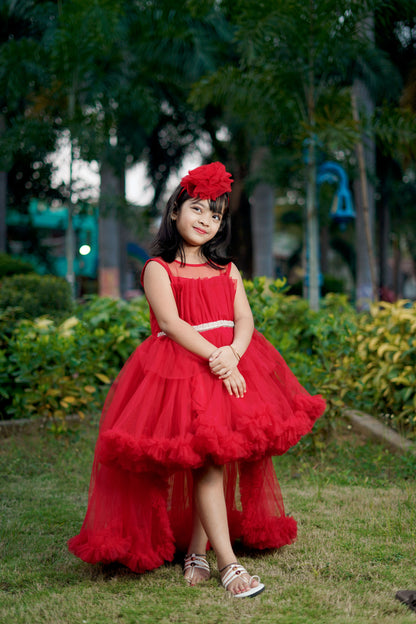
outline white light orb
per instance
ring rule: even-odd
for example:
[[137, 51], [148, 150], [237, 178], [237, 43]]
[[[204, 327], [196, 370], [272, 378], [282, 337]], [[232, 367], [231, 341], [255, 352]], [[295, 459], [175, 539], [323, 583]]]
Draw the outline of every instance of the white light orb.
[[89, 245], [85, 244], [80, 247], [79, 250], [80, 255], [84, 255], [83, 256], [87, 255], [91, 252], [91, 248]]

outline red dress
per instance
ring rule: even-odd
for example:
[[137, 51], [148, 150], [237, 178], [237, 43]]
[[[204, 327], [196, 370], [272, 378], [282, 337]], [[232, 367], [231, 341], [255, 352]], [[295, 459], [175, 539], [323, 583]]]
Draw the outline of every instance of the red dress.
[[[119, 561], [138, 573], [153, 569], [172, 559], [176, 549], [186, 550], [191, 536], [192, 520], [192, 470], [208, 461], [225, 465], [225, 492], [231, 541], [239, 539], [249, 548], [277, 548], [292, 542], [296, 536], [296, 521], [285, 513], [281, 493], [272, 463], [272, 456], [284, 453], [312, 428], [314, 421], [324, 412], [325, 402], [320, 396], [311, 396], [299, 383], [281, 356], [259, 332], [255, 331], [249, 346], [238, 366], [246, 381], [247, 391], [243, 399], [230, 396], [221, 380], [211, 373], [207, 361], [183, 348], [161, 332], [151, 310], [152, 335], [136, 348], [110, 390], [104, 406], [97, 443], [89, 493], [88, 509], [80, 533], [68, 541], [70, 551], [88, 563]], [[180, 316], [203, 333], [208, 340], [217, 346], [229, 345], [233, 339], [233, 306], [236, 284], [230, 276], [231, 264], [219, 271], [206, 264], [181, 266], [178, 261], [168, 264], [156, 258], [168, 273]]]

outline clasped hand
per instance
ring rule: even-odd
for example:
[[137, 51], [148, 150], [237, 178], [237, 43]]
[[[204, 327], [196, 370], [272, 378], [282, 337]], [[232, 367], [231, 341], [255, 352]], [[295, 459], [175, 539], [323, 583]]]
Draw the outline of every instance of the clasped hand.
[[231, 396], [233, 395], [239, 398], [243, 397], [246, 391], [246, 383], [244, 378], [237, 367], [238, 361], [232, 349], [228, 345], [217, 349], [212, 353], [209, 359], [209, 365], [212, 373], [219, 377], [223, 382], [227, 390]]

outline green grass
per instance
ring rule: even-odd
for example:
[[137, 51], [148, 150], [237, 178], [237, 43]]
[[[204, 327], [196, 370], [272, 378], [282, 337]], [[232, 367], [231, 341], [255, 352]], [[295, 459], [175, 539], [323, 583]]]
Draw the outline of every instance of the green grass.
[[197, 623], [209, 624], [239, 622], [301, 624], [365, 624], [416, 623], [416, 615], [393, 598], [397, 589], [416, 589], [415, 533], [416, 529], [416, 459], [411, 456], [394, 456], [381, 445], [367, 442], [340, 423], [332, 441], [315, 452], [296, 449], [275, 461], [287, 511], [298, 520], [298, 539], [293, 545], [274, 552], [254, 553], [240, 552], [242, 563], [253, 573], [259, 574], [266, 585], [266, 592], [254, 600], [229, 599], [219, 586], [217, 573], [203, 586], [188, 589], [182, 580], [180, 562], [175, 562], [145, 575], [136, 575], [121, 566], [88, 566], [67, 552], [66, 540], [80, 529], [85, 509], [96, 427], [87, 425], [68, 438], [55, 439], [50, 435], [17, 435], [0, 441], [0, 622], [18, 624], [70, 624]]

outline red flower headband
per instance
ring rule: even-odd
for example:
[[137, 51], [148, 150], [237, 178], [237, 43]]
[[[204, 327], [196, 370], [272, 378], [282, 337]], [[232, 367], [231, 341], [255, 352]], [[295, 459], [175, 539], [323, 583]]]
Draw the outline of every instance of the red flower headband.
[[191, 197], [198, 197], [203, 200], [208, 199], [215, 200], [222, 194], [231, 192], [231, 184], [234, 180], [231, 178], [231, 174], [227, 172], [223, 164], [219, 162], [214, 162], [209, 164], [200, 166], [194, 169], [189, 171], [187, 175], [182, 178], [180, 184], [184, 190], [186, 190]]

